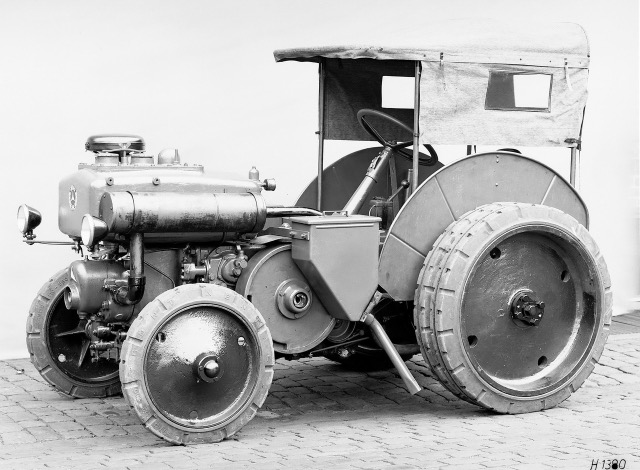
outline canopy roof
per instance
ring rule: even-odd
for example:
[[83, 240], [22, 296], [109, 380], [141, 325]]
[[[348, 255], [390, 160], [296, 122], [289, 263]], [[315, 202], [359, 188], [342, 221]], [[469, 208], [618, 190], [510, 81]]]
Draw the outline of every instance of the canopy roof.
[[437, 61], [488, 64], [522, 64], [540, 66], [589, 68], [589, 46], [585, 32], [581, 26], [573, 23], [523, 23], [515, 21], [509, 22], [502, 20], [463, 20], [445, 21], [431, 24], [427, 23], [423, 29], [409, 33], [402, 31], [401, 39], [395, 39], [396, 44], [372, 45], [343, 45], [293, 48], [276, 50], [274, 55], [277, 62], [290, 60], [319, 62], [321, 58], [344, 59], [371, 59], [386, 60]]
[[[569, 23], [534, 24], [487, 20], [456, 20], [429, 25], [417, 31], [384, 32], [386, 37], [392, 37], [396, 43], [383, 46], [353, 46], [313, 47], [279, 50], [273, 52], [277, 61], [322, 62], [323, 139], [332, 140], [371, 140], [358, 123], [357, 112], [366, 108], [382, 110], [413, 127], [416, 110], [419, 124], [420, 143], [519, 146], [579, 146], [587, 92], [589, 50], [587, 36], [580, 25]], [[386, 77], [415, 77], [417, 65], [420, 71], [418, 102], [418, 110], [413, 109], [416, 100], [414, 83], [408, 91], [413, 98], [411, 107], [397, 108], [383, 106], [383, 84]], [[393, 135], [399, 140], [410, 140], [399, 136], [397, 127], [383, 121], [377, 128], [383, 135]]]

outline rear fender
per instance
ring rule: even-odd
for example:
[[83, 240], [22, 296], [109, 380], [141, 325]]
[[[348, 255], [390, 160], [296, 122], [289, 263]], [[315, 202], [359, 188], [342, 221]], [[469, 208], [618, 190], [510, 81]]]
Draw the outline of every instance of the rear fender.
[[497, 202], [516, 202], [547, 205], [559, 209], [575, 218], [588, 229], [589, 217], [587, 207], [577, 192], [567, 181], [551, 168], [537, 161], [519, 154], [498, 151], [473, 155], [457, 161], [439, 170], [422, 183], [403, 206], [389, 229], [379, 258], [378, 277], [379, 285], [396, 301], [413, 301], [418, 276], [425, 258], [437, 239], [451, 223], [457, 220], [466, 213], [482, 205]]

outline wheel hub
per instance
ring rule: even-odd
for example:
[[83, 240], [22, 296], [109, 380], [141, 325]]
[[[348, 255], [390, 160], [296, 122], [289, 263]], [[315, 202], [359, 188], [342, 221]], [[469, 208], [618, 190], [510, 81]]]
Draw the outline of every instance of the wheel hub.
[[511, 316], [515, 321], [523, 323], [528, 326], [538, 326], [540, 323], [544, 314], [545, 303], [541, 301], [537, 301], [532, 298], [532, 294], [525, 292], [518, 292], [513, 298], [511, 305]]
[[198, 356], [193, 364], [194, 374], [198, 380], [203, 380], [206, 382], [213, 382], [217, 378], [222, 375], [220, 364], [215, 355], [205, 353]]
[[285, 281], [280, 285], [276, 294], [276, 301], [281, 314], [290, 319], [298, 319], [307, 314], [311, 306], [312, 300], [311, 288], [299, 279], [290, 279]]

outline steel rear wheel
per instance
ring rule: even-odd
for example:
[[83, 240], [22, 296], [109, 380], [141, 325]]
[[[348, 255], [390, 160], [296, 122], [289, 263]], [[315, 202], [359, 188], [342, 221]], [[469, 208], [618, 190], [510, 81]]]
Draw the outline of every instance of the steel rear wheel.
[[30, 308], [26, 329], [27, 336], [26, 341], [31, 361], [43, 377], [60, 392], [76, 398], [105, 397], [119, 394], [121, 389], [118, 374], [118, 364], [116, 360], [101, 359], [97, 362], [92, 362], [89, 353], [89, 340], [84, 331], [83, 325], [75, 310], [68, 310], [64, 305], [63, 294], [68, 282], [68, 269], [65, 268], [52, 276], [39, 291]]
[[123, 347], [120, 374], [125, 398], [148, 428], [157, 435], [172, 443], [179, 444], [220, 441], [236, 432], [253, 417], [266, 398], [273, 375], [274, 355], [271, 336], [262, 317], [252, 304], [235, 292], [223, 287], [206, 284], [184, 285], [162, 294], [144, 308], [129, 330], [127, 338]]
[[591, 372], [604, 347], [611, 318], [612, 299], [609, 275], [604, 261], [595, 243], [585, 228], [567, 214], [547, 206], [513, 203], [488, 204], [470, 212], [449, 226], [436, 242], [425, 260], [416, 291], [414, 318], [423, 355], [441, 382], [459, 397], [481, 406], [505, 413], [521, 413], [554, 407], [579, 388]]

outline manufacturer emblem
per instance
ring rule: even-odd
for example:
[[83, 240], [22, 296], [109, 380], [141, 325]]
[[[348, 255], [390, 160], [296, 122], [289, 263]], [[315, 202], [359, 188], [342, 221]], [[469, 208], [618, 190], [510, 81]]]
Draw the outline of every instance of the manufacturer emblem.
[[77, 206], [77, 191], [76, 189], [73, 185], [70, 187], [68, 199], [69, 197], [69, 205], [71, 210], [75, 210]]

